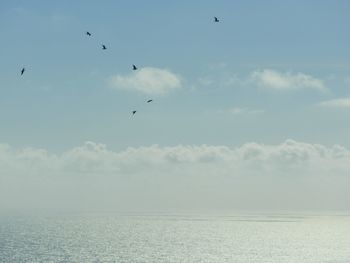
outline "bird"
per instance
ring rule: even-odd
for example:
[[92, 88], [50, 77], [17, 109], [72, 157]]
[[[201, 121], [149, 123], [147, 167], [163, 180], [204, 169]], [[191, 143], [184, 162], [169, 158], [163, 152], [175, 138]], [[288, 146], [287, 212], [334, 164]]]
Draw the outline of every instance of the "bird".
[[21, 71], [21, 75], [23, 75], [25, 71], [25, 70], [24, 66]]
[[91, 33], [88, 31], [86, 31], [86, 35], [89, 36], [91, 36]]
[[105, 50], [107, 49], [105, 45], [102, 44], [102, 49]]
[[133, 112], [132, 110], [132, 115], [135, 115], [137, 111], [135, 109]]
[[216, 17], [214, 17], [214, 22], [219, 22], [219, 19]]
[[153, 99], [149, 99], [148, 101], [147, 99], [147, 103], [149, 103], [153, 101]]
[[133, 70], [137, 70], [137, 68], [134, 64], [133, 66]]

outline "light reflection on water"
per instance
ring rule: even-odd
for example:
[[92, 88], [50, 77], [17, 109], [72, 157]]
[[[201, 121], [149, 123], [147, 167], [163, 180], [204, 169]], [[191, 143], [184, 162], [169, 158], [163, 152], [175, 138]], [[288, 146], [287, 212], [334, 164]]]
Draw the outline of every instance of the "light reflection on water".
[[216, 216], [212, 215], [150, 215], [94, 215], [42, 217], [0, 217], [0, 262], [8, 263], [23, 262], [179, 262], [316, 262], [350, 262], [350, 216], [344, 215], [333, 216], [290, 214], [240, 214]]

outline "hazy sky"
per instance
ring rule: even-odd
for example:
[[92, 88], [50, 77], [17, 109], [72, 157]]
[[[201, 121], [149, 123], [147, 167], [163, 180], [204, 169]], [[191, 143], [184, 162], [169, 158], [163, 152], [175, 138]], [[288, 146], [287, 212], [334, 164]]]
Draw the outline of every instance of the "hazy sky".
[[[41, 206], [39, 200], [63, 201], [62, 192], [77, 196], [66, 199], [80, 207], [84, 199], [88, 207], [97, 195], [96, 204], [114, 207], [114, 200], [129, 197], [124, 206], [139, 204], [141, 200], [148, 200], [146, 207], [160, 207], [183, 204], [218, 207], [261, 208], [350, 208], [343, 200], [350, 197], [343, 186], [349, 183], [350, 165], [350, 71], [349, 1], [291, 1], [68, 1], [12, 1], [0, 1], [0, 122], [0, 176], [1, 208]], [[220, 18], [220, 23], [213, 23], [213, 16]], [[24, 75], [20, 76], [21, 67], [27, 68]], [[137, 71], [132, 71], [132, 64], [139, 66]], [[30, 205], [21, 203], [26, 196]], [[92, 32], [91, 38], [85, 35], [86, 31]], [[139, 112], [131, 117], [132, 109]], [[146, 99], [154, 99], [148, 105]], [[108, 47], [102, 51], [102, 44]]]

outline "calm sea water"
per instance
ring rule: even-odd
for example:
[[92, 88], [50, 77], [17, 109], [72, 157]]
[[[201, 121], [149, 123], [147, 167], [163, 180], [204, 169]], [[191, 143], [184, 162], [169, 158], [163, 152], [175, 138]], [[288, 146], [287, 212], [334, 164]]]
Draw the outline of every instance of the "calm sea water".
[[21, 262], [166, 262], [245, 262], [274, 262], [278, 263], [299, 262], [314, 262], [341, 263], [350, 262], [350, 216], [346, 215], [256, 214], [250, 213], [219, 216], [179, 215], [135, 215], [131, 216], [99, 215], [40, 217], [0, 217], [0, 262], [12, 263]]

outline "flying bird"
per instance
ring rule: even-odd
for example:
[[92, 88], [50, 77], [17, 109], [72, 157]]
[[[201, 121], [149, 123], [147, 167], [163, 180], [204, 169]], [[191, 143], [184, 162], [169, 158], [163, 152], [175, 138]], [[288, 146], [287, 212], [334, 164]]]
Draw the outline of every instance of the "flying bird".
[[86, 33], [87, 36], [91, 36], [91, 34], [88, 30]]
[[216, 17], [214, 17], [214, 22], [219, 22], [219, 19]]
[[23, 75], [25, 71], [25, 70], [24, 66], [21, 71], [21, 75]]
[[148, 101], [147, 99], [147, 103], [149, 103], [153, 101], [153, 99], [149, 99]]
[[107, 49], [105, 45], [102, 45], [102, 49], [105, 50]]
[[137, 70], [137, 68], [134, 64], [133, 66], [133, 70]]
[[135, 115], [137, 111], [135, 109], [133, 112], [132, 110], [132, 115]]

